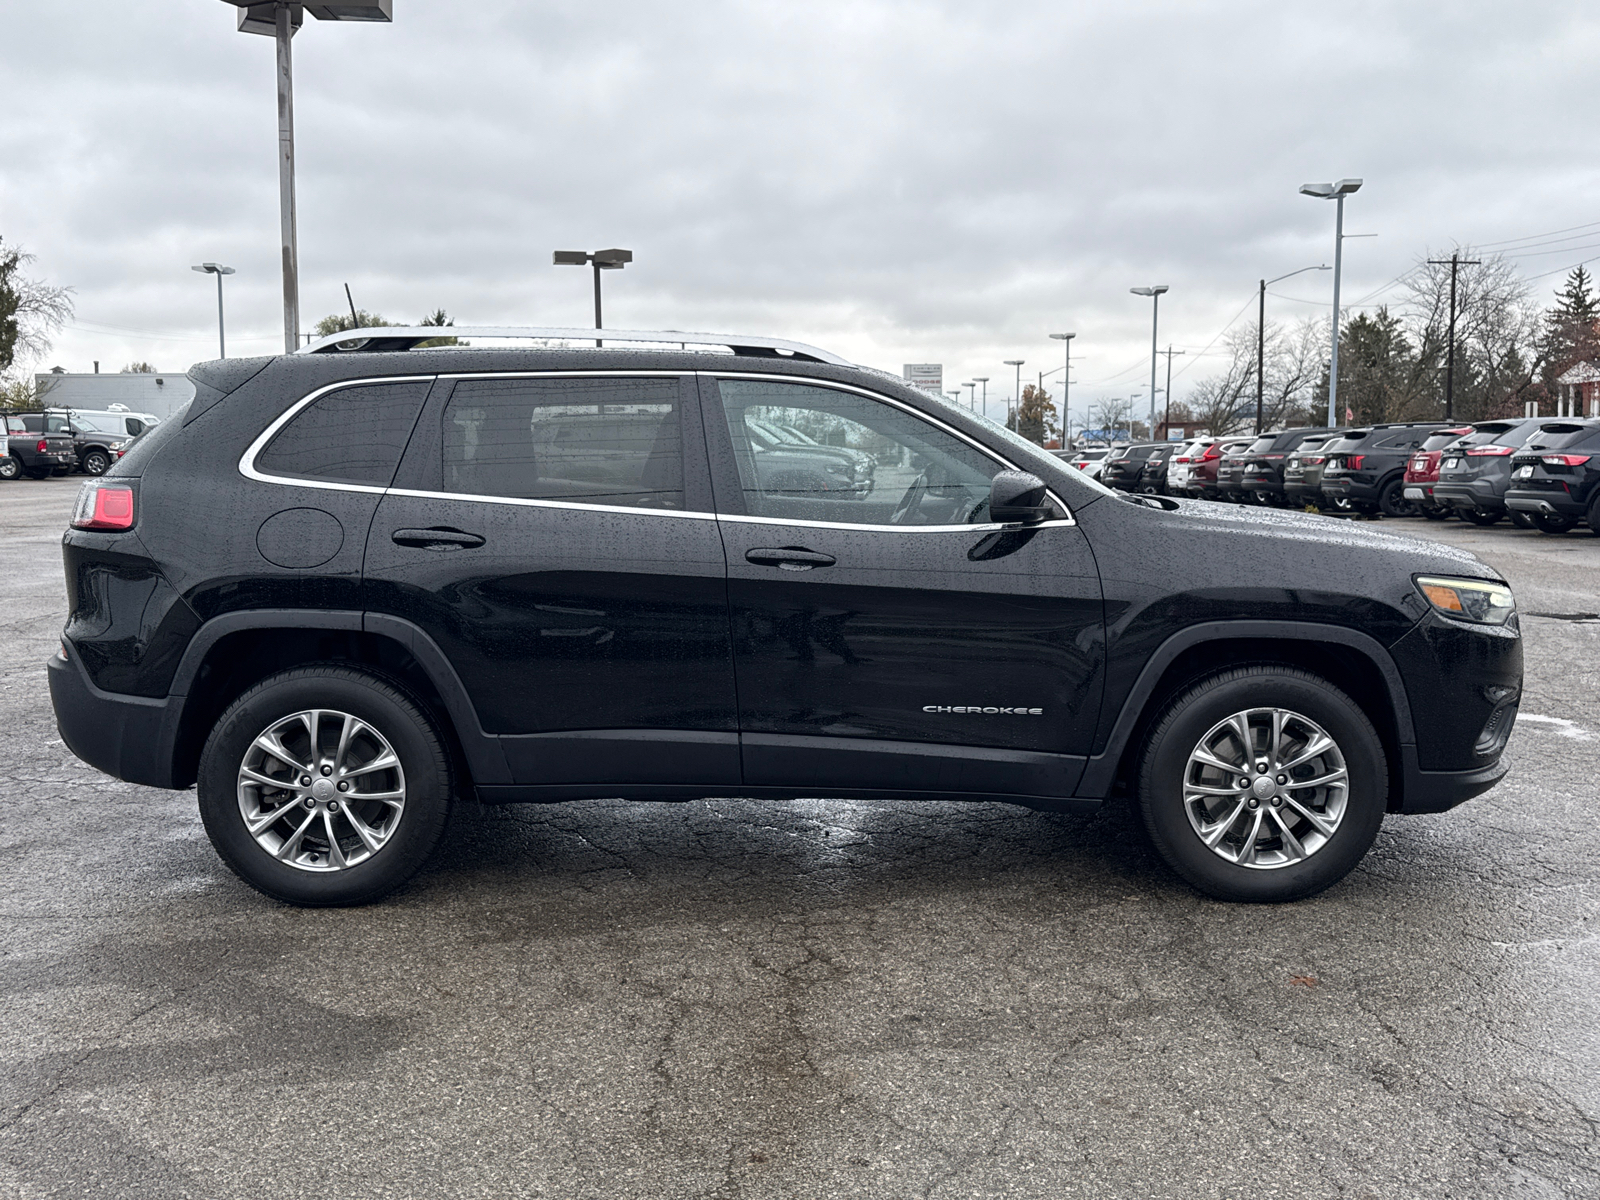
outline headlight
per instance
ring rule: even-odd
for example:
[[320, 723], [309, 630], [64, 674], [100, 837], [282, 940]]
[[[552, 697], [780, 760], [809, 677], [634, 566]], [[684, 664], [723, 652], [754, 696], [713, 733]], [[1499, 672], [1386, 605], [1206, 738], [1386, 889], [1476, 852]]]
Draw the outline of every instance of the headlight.
[[1481, 580], [1440, 577], [1416, 577], [1415, 584], [1435, 610], [1454, 619], [1490, 625], [1504, 625], [1515, 611], [1514, 599], [1510, 588], [1505, 585]]
[[827, 463], [824, 469], [829, 473], [845, 476], [853, 474], [853, 469], [841, 463]]

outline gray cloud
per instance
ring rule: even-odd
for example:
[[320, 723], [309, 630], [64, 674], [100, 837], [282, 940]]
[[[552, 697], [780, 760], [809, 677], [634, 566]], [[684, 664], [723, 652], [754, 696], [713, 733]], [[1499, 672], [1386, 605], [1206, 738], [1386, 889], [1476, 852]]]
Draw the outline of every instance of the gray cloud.
[[[950, 380], [992, 375], [991, 397], [1010, 391], [1004, 358], [1027, 357], [1030, 370], [1059, 363], [1056, 328], [1078, 331], [1075, 400], [1136, 385], [1146, 372], [1149, 308], [1128, 286], [1167, 282], [1162, 339], [1197, 352], [1250, 297], [1256, 278], [1331, 259], [1332, 207], [1295, 194], [1302, 181], [1360, 174], [1369, 182], [1348, 207], [1348, 228], [1382, 236], [1347, 245], [1346, 296], [1361, 297], [1398, 275], [1426, 247], [1507, 238], [1594, 221], [1593, 166], [1573, 151], [1600, 40], [1600, 24], [1575, 3], [1326, 6], [1298, 3], [897, 3], [517, 4], [398, 0], [392, 27], [309, 24], [296, 41], [303, 309], [308, 321], [341, 308], [347, 279], [363, 307], [411, 319], [440, 304], [465, 323], [584, 324], [589, 316], [586, 273], [550, 266], [551, 249], [631, 246], [637, 263], [607, 278], [607, 320], [619, 326], [734, 329], [810, 339], [877, 366], [942, 360]], [[0, 233], [38, 253], [40, 273], [77, 289], [80, 323], [59, 340], [53, 359], [74, 370], [147, 357], [169, 370], [212, 352], [213, 292], [188, 266], [208, 258], [230, 262], [230, 349], [269, 353], [280, 341], [271, 41], [233, 33], [230, 8], [213, 0], [83, 0], [8, 13], [0, 59], [11, 110], [0, 127]], [[1326, 275], [1286, 283], [1290, 295], [1326, 303]], [[1217, 360], [1188, 358], [1178, 396]], [[1524, 260], [1529, 274], [1568, 265], [1561, 254]], [[1319, 311], [1313, 305], [1273, 300], [1281, 318]]]

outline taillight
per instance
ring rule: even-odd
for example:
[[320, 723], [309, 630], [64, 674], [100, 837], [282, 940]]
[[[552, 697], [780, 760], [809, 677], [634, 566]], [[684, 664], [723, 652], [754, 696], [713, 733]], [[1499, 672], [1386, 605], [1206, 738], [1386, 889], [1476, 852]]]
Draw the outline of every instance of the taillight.
[[86, 530], [119, 531], [130, 529], [135, 521], [135, 500], [133, 487], [125, 484], [94, 481], [83, 484], [71, 523], [73, 528]]
[[1213, 445], [1206, 450], [1201, 461], [1210, 461], [1221, 457], [1221, 452], [1218, 446]]
[[1573, 467], [1582, 465], [1590, 461], [1590, 455], [1553, 454], [1551, 455], [1541, 455], [1541, 461], [1547, 465], [1555, 465]]
[[1356, 455], [1354, 456], [1347, 456], [1344, 462], [1344, 466], [1348, 469], [1356, 470], [1361, 468], [1365, 455]]
[[41, 438], [38, 442], [35, 450], [40, 453], [47, 453], [49, 449], [47, 441]]
[[1322, 456], [1309, 456], [1302, 459], [1302, 465], [1320, 465], [1326, 462], [1326, 458]]
[[1467, 448], [1464, 453], [1468, 456], [1508, 456], [1515, 452], [1514, 447], [1494, 445]]
[[1265, 460], [1273, 461], [1285, 458], [1285, 454], [1274, 454], [1270, 453], [1262, 456]]

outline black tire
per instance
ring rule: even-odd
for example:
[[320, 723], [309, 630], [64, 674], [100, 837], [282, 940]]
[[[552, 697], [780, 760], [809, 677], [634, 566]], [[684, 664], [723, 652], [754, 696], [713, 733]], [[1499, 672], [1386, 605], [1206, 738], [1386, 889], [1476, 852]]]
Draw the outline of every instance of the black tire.
[[1600, 492], [1597, 492], [1588, 509], [1586, 520], [1590, 530], [1595, 536], [1600, 536]]
[[[266, 678], [235, 700], [213, 727], [200, 758], [197, 791], [201, 818], [214, 847], [232, 870], [247, 884], [275, 899], [307, 908], [371, 903], [401, 886], [421, 868], [442, 835], [449, 812], [452, 783], [449, 761], [437, 732], [418, 704], [386, 680], [346, 667], [326, 664], [295, 669]], [[384, 843], [364, 861], [336, 870], [302, 869], [277, 859], [250, 834], [241, 811], [239, 773], [255, 740], [283, 720], [312, 708], [347, 713], [372, 726], [393, 749], [403, 773], [403, 806]], [[284, 811], [299, 814], [292, 800]], [[314, 830], [306, 844], [322, 835]], [[349, 846], [359, 854], [359, 842]]]
[[110, 458], [106, 451], [99, 450], [91, 450], [82, 458], [81, 467], [84, 473], [91, 476], [99, 476], [104, 474], [111, 464]]
[[1575, 519], [1557, 514], [1533, 513], [1530, 518], [1536, 528], [1542, 533], [1554, 535], [1566, 534], [1576, 525]]
[[0, 480], [13, 480], [19, 477], [21, 470], [19, 462], [13, 457], [6, 455], [0, 457]]
[[1528, 530], [1534, 528], [1532, 521], [1527, 514], [1518, 510], [1508, 509], [1507, 514], [1511, 524], [1516, 528]]
[[1502, 514], [1475, 509], [1465, 509], [1460, 512], [1464, 519], [1479, 527], [1487, 527], [1496, 524], [1500, 519]]
[[1419, 504], [1404, 497], [1404, 479], [1396, 478], [1383, 485], [1379, 493], [1378, 508], [1386, 517], [1413, 517], [1419, 513]]
[[[1388, 769], [1383, 745], [1371, 721], [1355, 702], [1323, 678], [1293, 667], [1272, 664], [1237, 668], [1197, 683], [1171, 701], [1144, 742], [1138, 776], [1138, 802], [1145, 826], [1158, 852], [1177, 873], [1200, 890], [1219, 899], [1243, 902], [1282, 902], [1308, 897], [1338, 882], [1356, 866], [1376, 838], [1388, 801]], [[1344, 813], [1327, 840], [1299, 861], [1267, 869], [1238, 865], [1206, 846], [1187, 815], [1183, 791], [1191, 756], [1206, 735], [1234, 713], [1267, 708], [1287, 709], [1319, 724], [1336, 743], [1349, 777]]]
[[49, 477], [51, 473], [49, 469], [31, 468], [23, 471], [27, 478], [35, 480], [42, 480]]
[[1451, 508], [1433, 504], [1421, 506], [1421, 514], [1427, 519], [1433, 521], [1442, 521], [1448, 519], [1455, 514]]

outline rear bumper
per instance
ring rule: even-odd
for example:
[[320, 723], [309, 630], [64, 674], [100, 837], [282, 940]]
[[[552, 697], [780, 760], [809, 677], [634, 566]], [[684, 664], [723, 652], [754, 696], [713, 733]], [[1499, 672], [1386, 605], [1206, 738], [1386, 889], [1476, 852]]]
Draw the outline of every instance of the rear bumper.
[[1246, 477], [1242, 482], [1242, 488], [1247, 493], [1276, 497], [1282, 497], [1286, 495], [1283, 483], [1275, 478], [1254, 478]]
[[1556, 515], [1577, 519], [1584, 518], [1586, 511], [1585, 505], [1574, 499], [1568, 492], [1542, 491], [1523, 491], [1513, 490], [1506, 493], [1505, 506], [1511, 510], [1540, 515]]
[[1441, 483], [1434, 485], [1433, 496], [1437, 503], [1461, 509], [1473, 509], [1489, 512], [1502, 512], [1505, 508], [1505, 501], [1489, 479], [1467, 483]]
[[48, 662], [48, 678], [52, 702], [62, 740], [77, 757], [97, 769], [125, 781], [163, 788], [187, 788], [188, 781], [176, 781], [173, 776], [174, 748], [181, 699], [156, 699], [106, 692], [94, 686], [79, 662], [56, 655]]

